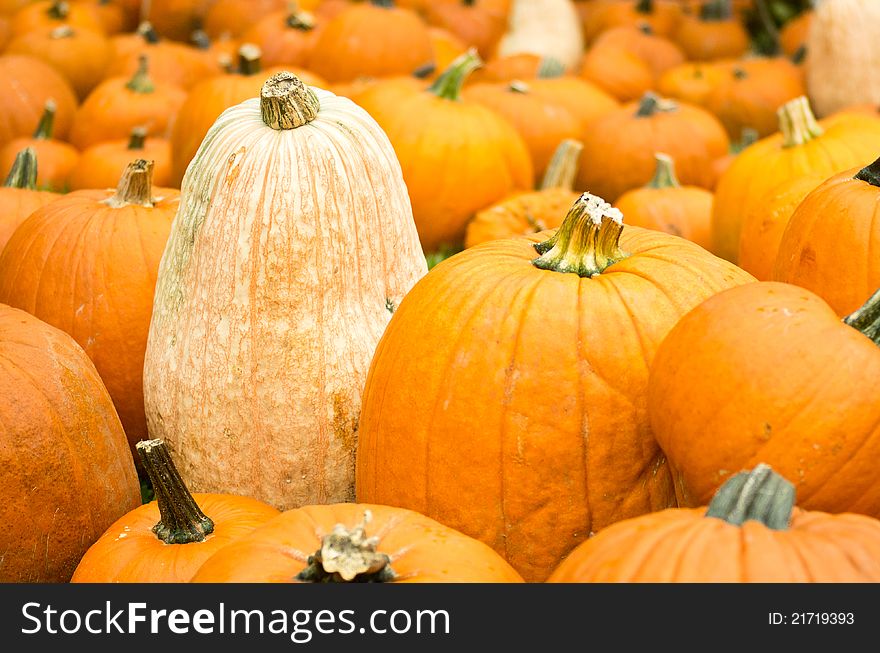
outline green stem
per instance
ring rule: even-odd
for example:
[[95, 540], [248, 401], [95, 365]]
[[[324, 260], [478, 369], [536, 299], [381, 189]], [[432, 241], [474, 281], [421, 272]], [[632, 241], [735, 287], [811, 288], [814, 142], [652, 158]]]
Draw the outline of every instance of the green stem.
[[14, 163], [5, 182], [5, 187], [33, 190], [37, 189], [37, 163], [36, 152], [33, 147], [28, 147], [17, 153]]
[[153, 93], [155, 89], [154, 85], [149, 76], [149, 63], [147, 55], [141, 54], [138, 61], [138, 68], [135, 74], [132, 78], [126, 85], [127, 88], [137, 93], [146, 94]]
[[211, 41], [209, 35], [202, 29], [196, 29], [191, 33], [190, 41], [197, 49], [204, 50], [208, 50], [211, 46]]
[[640, 13], [648, 14], [653, 13], [654, 8], [654, 4], [653, 0], [639, 0], [636, 6], [636, 10]]
[[880, 347], [880, 290], [878, 290], [863, 306], [845, 318], [844, 323], [858, 330]]
[[434, 62], [429, 62], [415, 69], [412, 73], [412, 77], [425, 80], [435, 73], [436, 69], [436, 66]]
[[644, 94], [639, 103], [638, 109], [636, 113], [637, 117], [650, 117], [659, 112], [669, 112], [677, 109], [678, 105], [673, 101], [661, 98], [654, 93], [650, 91]]
[[868, 183], [873, 186], [880, 188], [880, 157], [877, 160], [860, 170], [853, 178]]
[[285, 130], [299, 128], [313, 121], [317, 116], [320, 109], [320, 104], [316, 95], [293, 74], [285, 70], [270, 77], [264, 84], [261, 91], [261, 115], [265, 124], [275, 130]]
[[822, 135], [824, 131], [817, 121], [813, 113], [808, 100], [805, 96], [801, 96], [781, 106], [777, 113], [781, 132], [783, 136], [783, 147], [791, 147], [800, 146]]
[[561, 77], [565, 72], [565, 67], [563, 63], [554, 57], [547, 56], [541, 59], [537, 73], [537, 77], [541, 79], [547, 79]]
[[706, 21], [726, 21], [731, 19], [733, 14], [732, 9], [732, 0], [709, 0], [701, 6], [700, 15], [701, 20]]
[[765, 464], [760, 464], [751, 471], [739, 473], [727, 480], [716, 493], [708, 508], [706, 516], [721, 519], [732, 525], [739, 526], [750, 520], [754, 520], [773, 530], [787, 530], [790, 524], [796, 494], [794, 485], [778, 474]]
[[46, 101], [43, 113], [36, 129], [33, 134], [33, 138], [39, 140], [48, 140], [52, 139], [54, 131], [54, 120], [57, 110], [57, 106], [54, 100], [50, 99]]
[[653, 189], [658, 189], [675, 188], [680, 187], [680, 183], [676, 175], [674, 161], [669, 155], [662, 153], [656, 153], [655, 157], [657, 164], [653, 178], [646, 186]]
[[259, 47], [253, 44], [243, 44], [238, 50], [238, 73], [245, 76], [250, 76], [255, 75], [261, 72], [261, 59], [262, 53]]
[[453, 101], [459, 101], [464, 82], [473, 71], [482, 66], [483, 62], [475, 48], [471, 48], [465, 53], [456, 58], [429, 89], [430, 92], [441, 98]]
[[540, 256], [531, 262], [540, 269], [563, 273], [575, 273], [582, 277], [594, 277], [628, 256], [619, 246], [619, 240], [623, 227], [623, 217], [620, 211], [598, 197], [585, 192], [574, 204], [560, 227], [550, 239], [534, 246]]
[[394, 4], [393, 0], [370, 0], [371, 4], [378, 7], [385, 8], [394, 8], [395, 4]]
[[160, 520], [152, 529], [159, 539], [168, 544], [185, 544], [204, 541], [206, 537], [214, 531], [214, 522], [203, 513], [186, 486], [175, 466], [165, 443], [161, 440], [144, 440], [137, 443], [136, 449], [152, 484], [160, 514]]
[[136, 127], [132, 130], [127, 149], [130, 150], [140, 150], [144, 149], [147, 135], [147, 129], [144, 127]]
[[70, 7], [68, 2], [61, 0], [55, 0], [47, 11], [49, 17], [56, 20], [65, 20], [68, 18], [70, 11]]
[[540, 190], [559, 188], [569, 190], [573, 189], [578, 170], [580, 157], [583, 147], [580, 141], [572, 139], [565, 139], [556, 149], [544, 175], [540, 186]]
[[160, 41], [160, 37], [152, 24], [148, 21], [142, 21], [138, 27], [137, 32], [148, 44], [155, 44]]

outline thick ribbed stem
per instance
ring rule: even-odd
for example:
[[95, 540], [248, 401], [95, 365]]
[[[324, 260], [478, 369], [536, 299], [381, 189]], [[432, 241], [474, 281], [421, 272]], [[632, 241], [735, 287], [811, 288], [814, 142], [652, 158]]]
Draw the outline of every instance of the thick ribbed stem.
[[751, 471], [739, 473], [727, 480], [715, 494], [708, 508], [706, 516], [721, 519], [735, 526], [740, 526], [750, 520], [758, 521], [768, 528], [776, 530], [788, 530], [795, 501], [795, 486], [765, 464], [760, 464]]
[[186, 486], [175, 466], [165, 443], [159, 439], [139, 441], [136, 446], [137, 452], [150, 479], [159, 509], [161, 519], [152, 529], [159, 539], [168, 544], [184, 544], [203, 541], [214, 529], [214, 522], [203, 513]]
[[274, 130], [283, 130], [299, 128], [313, 121], [317, 116], [320, 109], [320, 103], [314, 92], [306, 86], [292, 73], [284, 71], [275, 74], [264, 83], [261, 92], [261, 111], [263, 122]]
[[115, 209], [130, 205], [138, 205], [148, 207], [153, 207], [151, 199], [153, 162], [138, 158], [127, 166], [119, 182], [114, 196], [104, 202]]
[[145, 146], [145, 141], [148, 133], [146, 127], [137, 127], [132, 130], [127, 148], [129, 150], [142, 150]]
[[844, 323], [860, 331], [880, 347], [880, 290], [878, 290], [862, 307], [845, 318]]
[[246, 76], [256, 75], [260, 72], [262, 67], [261, 60], [262, 53], [260, 48], [256, 45], [248, 43], [242, 45], [238, 50], [238, 70], [239, 74]]
[[569, 190], [573, 189], [579, 166], [580, 157], [583, 147], [582, 142], [572, 139], [566, 139], [556, 149], [544, 175], [540, 186], [540, 190], [559, 188]]
[[14, 163], [5, 182], [5, 187], [24, 189], [35, 190], [37, 186], [37, 160], [35, 151], [32, 147], [28, 147], [17, 153]]
[[623, 216], [621, 212], [600, 198], [585, 192], [575, 203], [554, 235], [546, 241], [534, 245], [540, 256], [531, 262], [538, 268], [563, 273], [575, 273], [582, 277], [594, 277], [628, 256], [619, 246], [619, 240], [623, 227]]
[[790, 147], [800, 146], [822, 135], [824, 131], [817, 121], [813, 113], [808, 100], [806, 96], [801, 96], [781, 106], [777, 113], [781, 132], [783, 136], [783, 147]]
[[308, 558], [308, 566], [296, 576], [296, 580], [303, 582], [324, 583], [356, 583], [393, 581], [396, 575], [390, 565], [391, 560], [389, 556], [376, 550], [380, 540], [376, 537], [367, 538], [366, 533], [366, 525], [372, 520], [372, 513], [367, 509], [362, 523], [349, 530], [344, 524], [337, 524], [332, 533], [323, 537], [320, 549]]
[[675, 188], [681, 186], [677, 178], [673, 159], [669, 155], [662, 153], [655, 153], [656, 166], [655, 173], [651, 181], [647, 185], [647, 187], [655, 189]]
[[149, 63], [147, 55], [141, 54], [139, 58], [138, 68], [135, 74], [130, 81], [126, 84], [126, 88], [138, 93], [146, 94], [154, 92], [155, 88], [152, 81], [149, 76]]
[[36, 129], [33, 134], [33, 139], [44, 140], [52, 139], [54, 131], [54, 120], [57, 109], [57, 105], [53, 99], [48, 99], [45, 104], [43, 113]]
[[456, 58], [428, 90], [441, 98], [453, 101], [459, 101], [462, 87], [469, 75], [484, 63], [474, 47]]

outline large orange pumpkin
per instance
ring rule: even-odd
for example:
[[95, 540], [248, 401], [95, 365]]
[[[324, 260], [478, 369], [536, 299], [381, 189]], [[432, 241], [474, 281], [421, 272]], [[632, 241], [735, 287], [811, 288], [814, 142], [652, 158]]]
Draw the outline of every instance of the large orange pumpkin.
[[204, 562], [219, 550], [249, 533], [279, 514], [278, 510], [253, 498], [228, 494], [191, 494], [173, 463], [167, 447], [162, 440], [144, 440], [135, 445], [141, 464], [150, 479], [156, 500], [136, 508], [113, 523], [87, 551], [74, 572], [71, 583], [99, 583], [188, 582]]
[[791, 483], [762, 464], [750, 471], [736, 474], [720, 488], [707, 508], [667, 510], [615, 524], [580, 546], [555, 570], [549, 581], [557, 583], [586, 582], [720, 583], [819, 582], [880, 582], [880, 521], [860, 515], [810, 512], [794, 507], [796, 493]]
[[142, 386], [143, 364], [158, 266], [178, 203], [178, 192], [151, 186], [151, 163], [138, 159], [129, 165], [116, 189], [75, 191], [35, 212], [17, 228], [0, 257], [0, 301], [27, 311], [73, 336], [93, 360], [115, 404], [131, 446], [146, 436]]
[[67, 582], [85, 551], [113, 521], [141, 503], [136, 471], [115, 409], [91, 361], [70, 336], [24, 312], [0, 304], [0, 445], [0, 490], [4, 499], [0, 505], [0, 548], [3, 552], [0, 582]]
[[405, 509], [378, 505], [342, 503], [338, 504], [308, 506], [282, 513], [240, 540], [223, 548], [204, 563], [194, 577], [192, 582], [305, 583], [384, 582], [410, 583], [467, 582], [522, 583], [522, 578], [496, 553], [484, 544], [420, 514]]
[[796, 484], [802, 507], [836, 513], [851, 511], [880, 517], [880, 483], [874, 469], [880, 452], [880, 409], [872, 380], [880, 378], [880, 291], [858, 312], [844, 322], [825, 301], [804, 288], [776, 282], [759, 282], [728, 290], [711, 298], [683, 317], [660, 346], [650, 373], [648, 405], [652, 429], [673, 470], [681, 506], [705, 505], [717, 489], [733, 472], [765, 462]]
[[70, 190], [113, 188], [118, 183], [120, 175], [133, 160], [144, 159], [153, 162], [152, 180], [153, 186], [164, 187], [171, 186], [171, 145], [167, 139], [155, 138], [148, 138], [143, 127], [133, 129], [130, 138], [105, 142], [93, 145], [82, 152], [77, 166], [70, 177]]
[[877, 253], [880, 249], [880, 221], [877, 217], [880, 204], [880, 159], [862, 169], [854, 168], [833, 177], [808, 194], [794, 211], [781, 238], [773, 276], [775, 280], [791, 283], [809, 289], [824, 299], [842, 317], [856, 310], [880, 287], [880, 264]]
[[493, 546], [529, 581], [543, 580], [569, 551], [594, 532], [616, 521], [674, 505], [672, 478], [647, 424], [646, 389], [649, 367], [656, 347], [681, 315], [716, 291], [753, 280], [751, 276], [685, 240], [666, 234], [622, 225], [620, 213], [598, 198], [584, 193], [555, 232], [491, 241], [466, 250], [440, 263], [409, 292], [395, 312], [376, 351], [366, 385], [361, 415], [357, 461], [357, 499], [412, 508]]
[[32, 212], [59, 197], [56, 193], [37, 190], [37, 182], [38, 169], [36, 153], [33, 148], [26, 148], [17, 154], [16, 158], [3, 187], [0, 187], [0, 253], [14, 231]]

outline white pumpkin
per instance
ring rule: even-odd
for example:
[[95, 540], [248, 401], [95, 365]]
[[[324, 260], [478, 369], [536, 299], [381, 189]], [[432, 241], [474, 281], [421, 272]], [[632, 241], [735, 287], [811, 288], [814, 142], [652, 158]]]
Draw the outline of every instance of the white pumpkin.
[[584, 51], [584, 40], [580, 18], [572, 0], [514, 0], [511, 11], [508, 31], [502, 39], [497, 48], [498, 57], [524, 53], [535, 54], [548, 59], [556, 59], [569, 71], [577, 69]]
[[284, 510], [307, 504], [353, 501], [354, 463], [361, 395], [371, 357], [396, 305], [427, 269], [398, 160], [385, 134], [366, 112], [349, 100], [323, 90], [306, 87], [291, 73], [278, 73], [264, 84], [262, 95], [226, 110], [211, 128], [184, 176], [180, 206], [159, 270], [144, 370], [145, 403], [150, 436], [168, 442], [183, 477], [193, 492], [225, 492], [253, 496]]

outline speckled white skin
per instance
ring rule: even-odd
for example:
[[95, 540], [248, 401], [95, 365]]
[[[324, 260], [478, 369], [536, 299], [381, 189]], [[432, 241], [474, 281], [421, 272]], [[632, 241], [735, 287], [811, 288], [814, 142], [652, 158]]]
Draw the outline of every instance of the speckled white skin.
[[262, 122], [259, 99], [253, 98], [223, 112], [207, 135], [183, 179], [181, 203], [159, 270], [144, 371], [145, 404], [150, 437], [166, 439], [179, 470], [193, 492], [223, 492], [250, 495], [284, 510], [308, 504], [354, 500], [354, 463], [361, 394], [372, 355], [394, 309], [417, 280], [427, 272], [399, 163], [385, 134], [367, 113], [349, 100], [315, 88], [321, 107], [316, 120], [290, 130], [274, 130]]

